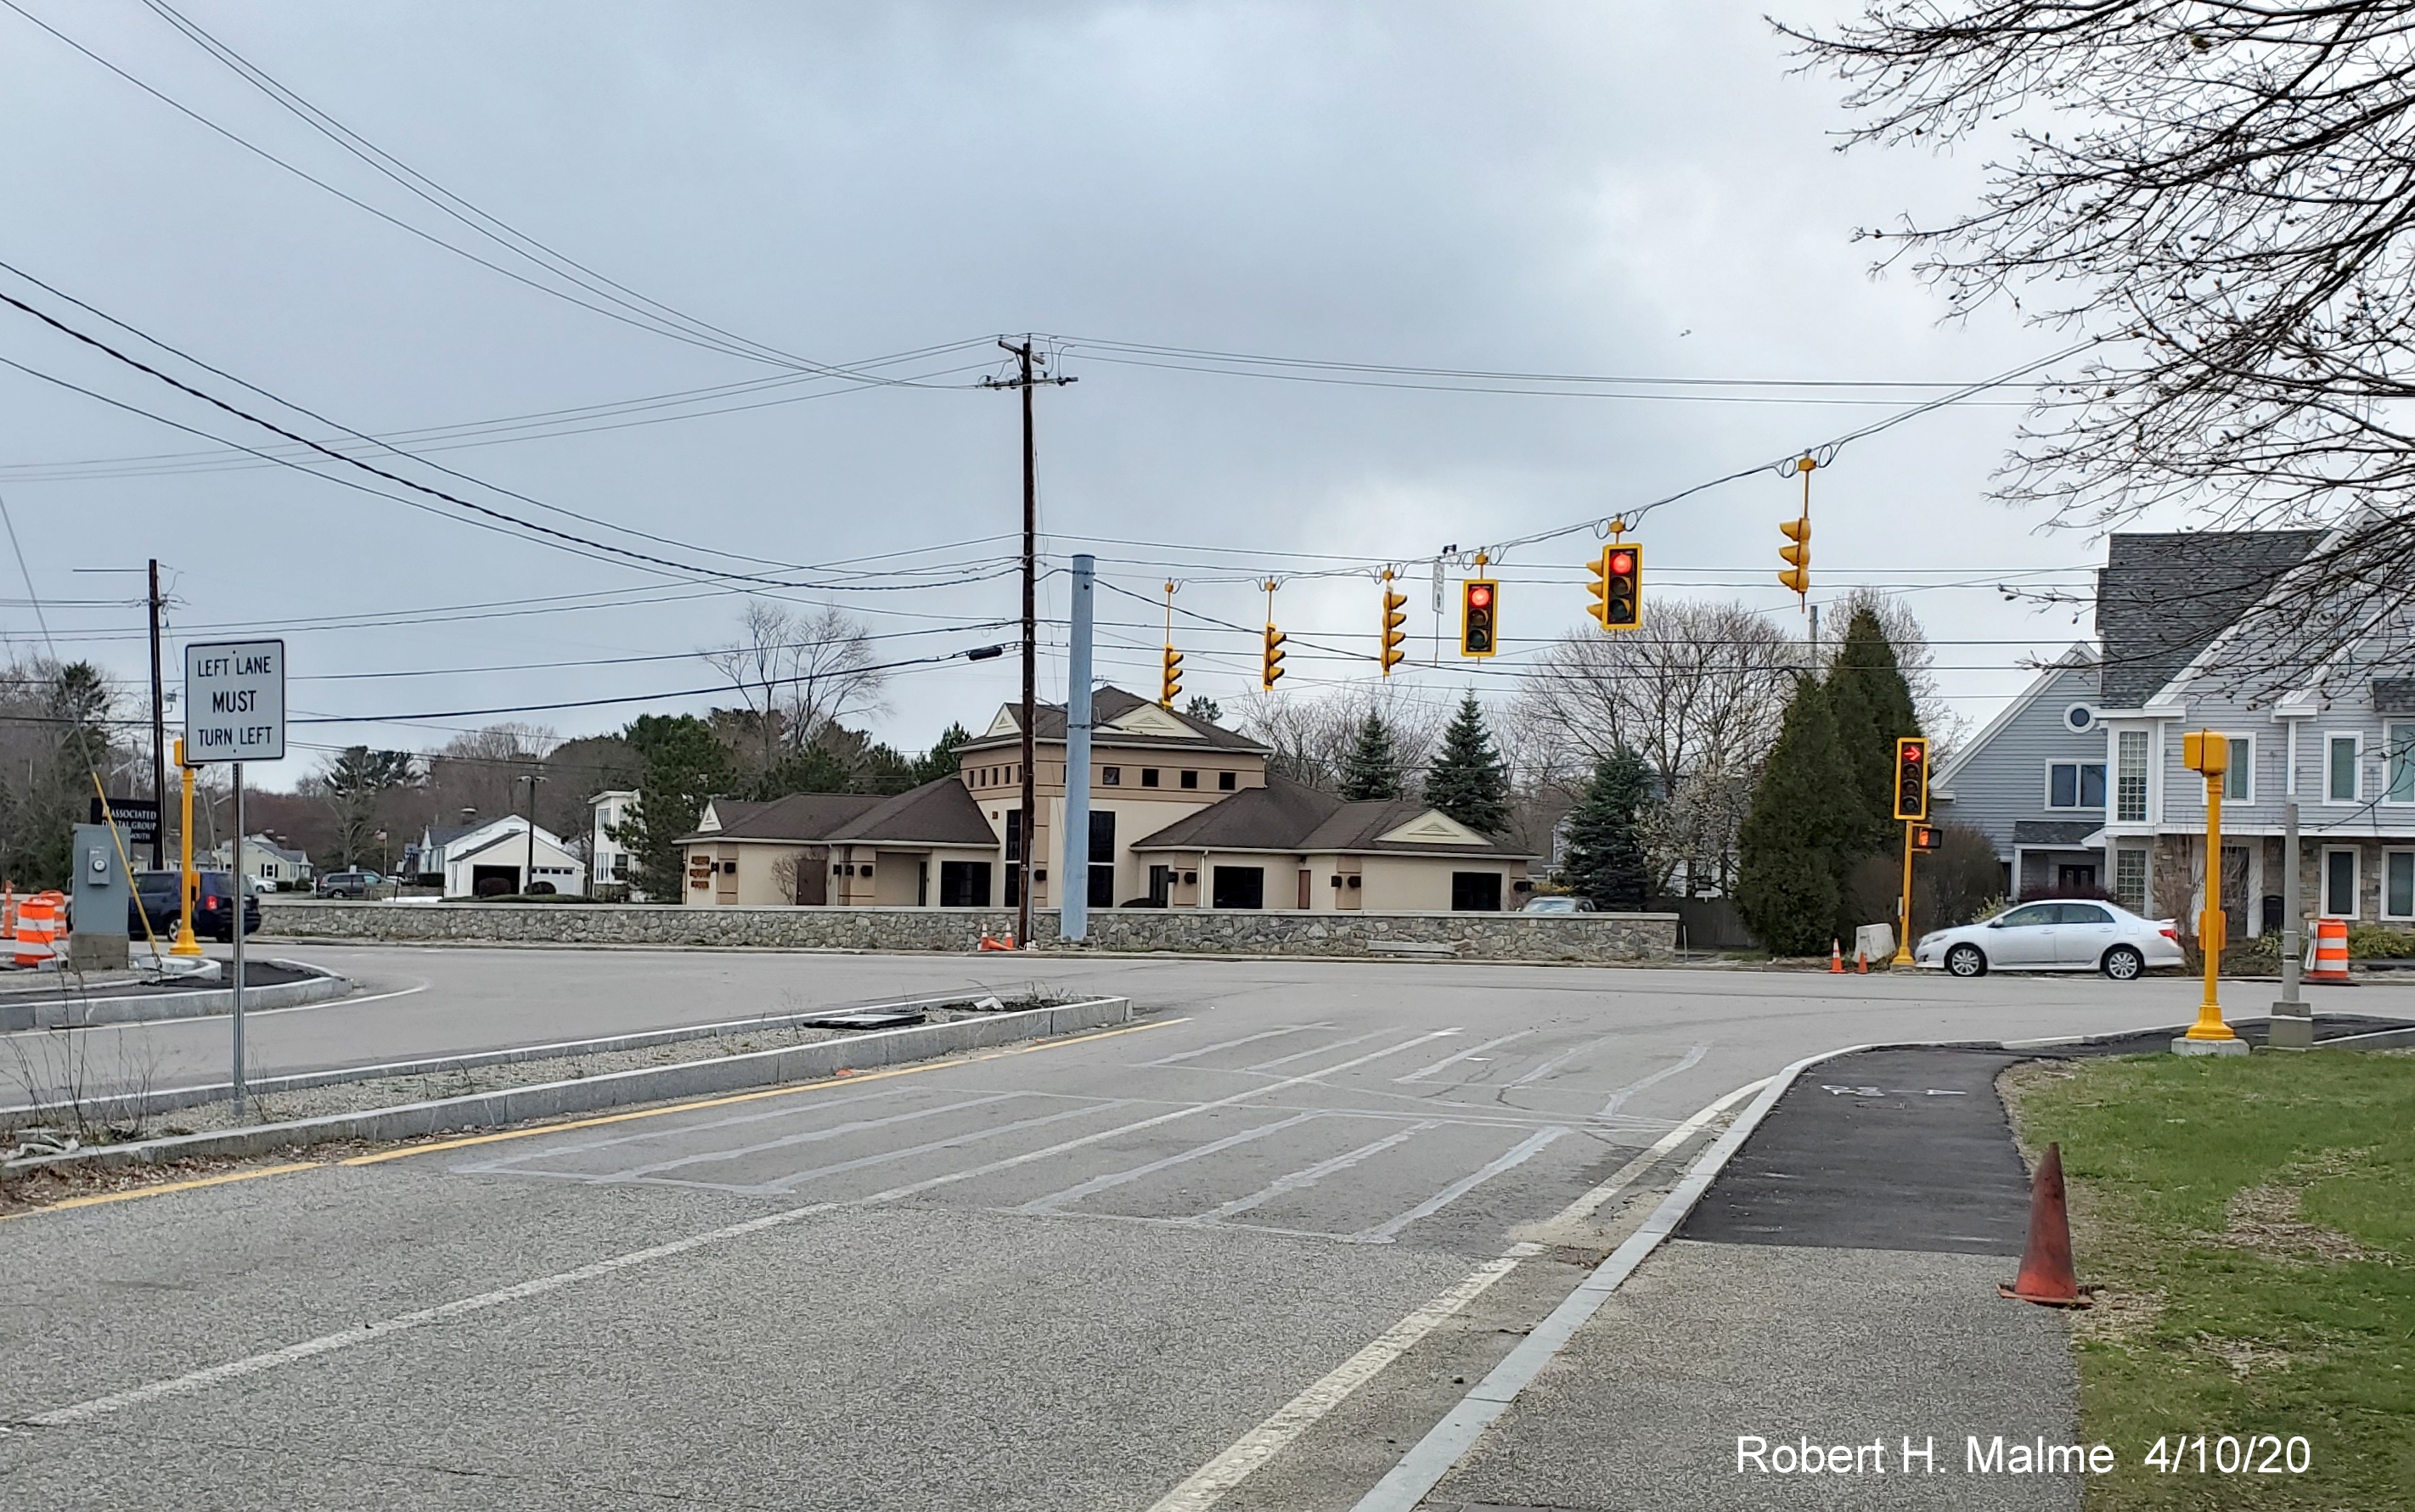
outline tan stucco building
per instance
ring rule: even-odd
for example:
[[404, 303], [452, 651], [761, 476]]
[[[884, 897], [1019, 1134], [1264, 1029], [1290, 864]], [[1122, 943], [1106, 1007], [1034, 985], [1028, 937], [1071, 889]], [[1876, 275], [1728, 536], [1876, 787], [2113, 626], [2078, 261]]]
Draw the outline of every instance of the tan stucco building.
[[[1082, 876], [1091, 906], [1409, 911], [1516, 909], [1528, 888], [1526, 857], [1411, 800], [1351, 803], [1267, 772], [1268, 748], [1241, 735], [1106, 686], [1094, 696], [1088, 843], [1070, 863], [1064, 846], [1065, 710], [1041, 705], [1035, 716], [1036, 907], [1057, 906], [1068, 876]], [[683, 838], [688, 904], [927, 906], [1015, 906], [1022, 774], [1019, 710], [1011, 704], [958, 753], [959, 773], [893, 797], [809, 794], [758, 803], [714, 800], [695, 833]]]

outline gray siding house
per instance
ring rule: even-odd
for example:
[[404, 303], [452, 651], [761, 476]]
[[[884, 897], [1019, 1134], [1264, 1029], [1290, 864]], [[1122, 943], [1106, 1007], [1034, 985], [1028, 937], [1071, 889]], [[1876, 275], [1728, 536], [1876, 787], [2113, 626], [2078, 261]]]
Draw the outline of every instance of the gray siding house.
[[[2323, 531], [2203, 532], [2113, 536], [2098, 585], [2096, 652], [2076, 650], [2032, 685], [1939, 774], [1938, 816], [1973, 826], [1996, 841], [2017, 897], [2093, 884], [2139, 912], [2188, 921], [2204, 906], [2204, 781], [2180, 765], [2182, 733], [2208, 727], [2229, 737], [2232, 768], [2224, 779], [2223, 903], [2235, 938], [2281, 927], [2283, 801], [2295, 797], [2301, 809], [2301, 890], [2308, 914], [2415, 927], [2415, 622], [2385, 622], [2318, 666], [2291, 665], [2285, 628], [2251, 611], [2318, 567]], [[2064, 786], [2063, 763], [2081, 767]]]

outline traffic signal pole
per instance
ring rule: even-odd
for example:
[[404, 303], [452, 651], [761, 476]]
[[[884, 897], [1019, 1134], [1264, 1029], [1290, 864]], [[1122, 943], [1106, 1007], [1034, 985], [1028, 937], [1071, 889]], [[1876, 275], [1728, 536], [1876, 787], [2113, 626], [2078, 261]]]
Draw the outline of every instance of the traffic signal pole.
[[1901, 896], [1898, 948], [1890, 962], [1891, 966], [1911, 966], [1915, 965], [1910, 943], [1915, 821], [1907, 820], [1904, 824]]

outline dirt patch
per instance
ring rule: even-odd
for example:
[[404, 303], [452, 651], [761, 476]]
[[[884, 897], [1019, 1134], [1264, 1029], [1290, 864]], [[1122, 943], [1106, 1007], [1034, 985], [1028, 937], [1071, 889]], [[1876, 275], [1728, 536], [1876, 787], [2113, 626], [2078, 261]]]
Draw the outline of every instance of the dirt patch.
[[2295, 1265], [2324, 1265], [2368, 1261], [2381, 1258], [2348, 1235], [2304, 1220], [2302, 1202], [2306, 1188], [2322, 1179], [2342, 1174], [2371, 1154], [2367, 1148], [2327, 1150], [2319, 1160], [2287, 1166], [2272, 1182], [2237, 1190], [2226, 1206], [2226, 1226], [2222, 1234], [2207, 1235], [2207, 1242], [2219, 1247], [2242, 1250], [2279, 1263]]

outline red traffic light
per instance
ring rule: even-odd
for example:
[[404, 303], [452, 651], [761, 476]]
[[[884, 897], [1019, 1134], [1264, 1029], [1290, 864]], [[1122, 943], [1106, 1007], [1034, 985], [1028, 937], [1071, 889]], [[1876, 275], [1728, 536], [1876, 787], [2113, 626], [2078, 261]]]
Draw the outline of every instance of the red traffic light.
[[1917, 745], [1906, 745], [1902, 751], [1903, 758], [1909, 763], [1917, 763], [1925, 758], [1925, 750]]
[[1470, 606], [1480, 608], [1489, 606], [1492, 600], [1492, 591], [1489, 585], [1478, 584], [1470, 587], [1467, 592], [1467, 602]]
[[1630, 552], [1613, 552], [1610, 559], [1610, 572], [1620, 576], [1630, 573], [1634, 566], [1634, 558]]

